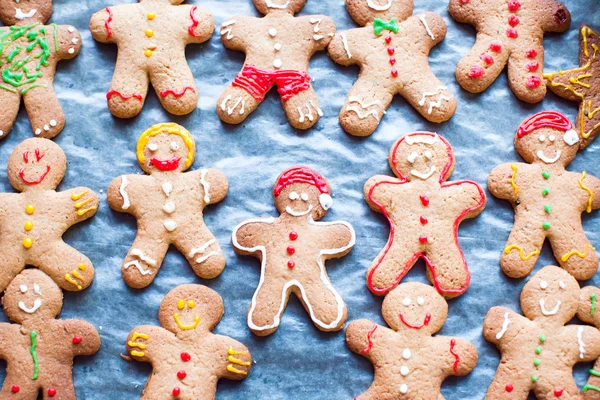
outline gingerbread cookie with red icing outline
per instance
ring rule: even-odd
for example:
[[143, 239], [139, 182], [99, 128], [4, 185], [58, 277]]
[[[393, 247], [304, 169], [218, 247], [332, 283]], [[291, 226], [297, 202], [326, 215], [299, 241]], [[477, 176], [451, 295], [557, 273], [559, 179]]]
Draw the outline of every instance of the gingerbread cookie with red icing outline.
[[483, 92], [492, 84], [507, 65], [509, 85], [513, 92], [520, 100], [530, 103], [540, 102], [546, 96], [546, 87], [542, 79], [544, 64], [543, 32], [564, 32], [569, 28], [571, 20], [570, 13], [563, 4], [555, 0], [450, 0], [449, 9], [450, 14], [457, 22], [472, 24], [477, 29], [477, 39], [475, 45], [457, 66], [456, 77], [460, 85], [466, 90], [473, 93]]
[[317, 328], [323, 331], [337, 331], [343, 328], [347, 315], [347, 308], [341, 296], [334, 288], [327, 275], [324, 263], [329, 259], [342, 257], [350, 252], [355, 243], [355, 233], [351, 225], [345, 221], [325, 222], [316, 222], [324, 217], [333, 204], [328, 183], [319, 173], [307, 167], [294, 167], [284, 171], [279, 177], [273, 191], [276, 209], [282, 214], [277, 218], [248, 219], [235, 227], [231, 237], [236, 252], [243, 255], [251, 255], [261, 260], [261, 275], [259, 285], [253, 297], [247, 316], [248, 326], [253, 333], [259, 336], [270, 335], [277, 330], [289, 297], [292, 292], [299, 298]]
[[297, 129], [308, 129], [315, 125], [323, 114], [308, 74], [309, 61], [315, 52], [325, 50], [335, 33], [336, 28], [332, 19], [323, 15], [295, 16], [304, 6], [307, 0], [253, 0], [254, 5], [264, 17], [260, 18], [241, 16], [235, 17], [224, 22], [220, 30], [223, 43], [228, 49], [244, 52], [246, 57], [243, 69], [225, 90], [219, 99], [217, 105], [217, 113], [223, 121], [232, 124], [240, 124], [257, 108], [271, 89], [276, 85], [284, 109], [291, 126]]
[[346, 342], [352, 351], [367, 358], [373, 365], [375, 373], [373, 383], [366, 392], [355, 398], [357, 400], [438, 400], [443, 398], [440, 393], [440, 388], [444, 380], [449, 376], [464, 376], [471, 372], [477, 364], [478, 352], [474, 345], [464, 339], [441, 336], [432, 336], [443, 327], [447, 317], [448, 304], [440, 294], [432, 287], [421, 283], [411, 282], [399, 285], [388, 294], [383, 301], [382, 312], [384, 319], [391, 329], [366, 320], [351, 321], [346, 332]]
[[470, 273], [458, 240], [458, 226], [464, 219], [477, 217], [483, 210], [486, 203], [486, 196], [480, 185], [472, 181], [447, 181], [454, 169], [455, 161], [453, 150], [448, 141], [436, 133], [426, 132], [415, 132], [402, 137], [392, 147], [388, 161], [397, 178], [380, 175], [370, 178], [364, 186], [364, 197], [370, 208], [385, 215], [390, 225], [390, 234], [387, 244], [370, 266], [367, 273], [367, 285], [374, 294], [384, 295], [398, 284], [420, 258], [426, 262], [428, 278], [444, 297], [455, 297], [464, 293], [470, 284]]
[[549, 240], [558, 263], [578, 280], [587, 280], [594, 276], [598, 268], [598, 258], [582, 227], [581, 214], [600, 208], [600, 179], [585, 173], [567, 171], [566, 167], [577, 155], [580, 139], [568, 118], [559, 112], [545, 111], [531, 116], [521, 124], [515, 137], [515, 148], [525, 161], [502, 164], [491, 172], [488, 181], [488, 188], [493, 195], [510, 202], [515, 212], [514, 224], [500, 261], [504, 273], [513, 278], [526, 277], [533, 269], [546, 239]]
[[148, 87], [151, 82], [163, 107], [169, 112], [176, 115], [190, 114], [197, 106], [198, 96], [193, 74], [188, 65], [185, 55], [185, 49], [188, 44], [199, 44], [209, 40], [214, 30], [214, 23], [211, 13], [199, 8], [195, 5], [180, 5], [186, 0], [139, 0], [139, 4], [128, 4], [107, 7], [91, 16], [90, 30], [94, 39], [102, 43], [112, 43], [117, 45], [119, 53], [111, 86], [106, 96], [109, 109], [113, 115], [122, 118], [133, 118], [140, 113], [147, 96]]
[[199, 399], [206, 400], [215, 399], [218, 380], [223, 378], [234, 380], [244, 380], [251, 370], [252, 360], [249, 350], [242, 344], [228, 337], [211, 333], [224, 315], [224, 307], [222, 299], [217, 292], [202, 285], [188, 284], [178, 286], [167, 294], [161, 303], [158, 315], [161, 326], [140, 326], [133, 328], [126, 341], [127, 352], [133, 360], [152, 364], [153, 369], [144, 389], [142, 399]]
[[486, 316], [483, 327], [483, 334], [486, 340], [496, 345], [501, 354], [501, 361], [493, 381], [488, 390], [486, 400], [520, 399], [525, 400], [532, 391], [539, 400], [553, 399], [568, 400], [580, 400], [579, 391], [573, 377], [573, 367], [576, 363], [593, 361], [600, 356], [600, 331], [594, 327], [579, 325], [565, 325], [577, 314], [580, 292], [580, 286], [573, 277], [561, 268], [554, 266], [546, 266], [539, 271], [525, 284], [520, 297], [521, 308], [524, 316], [504, 307], [493, 307]]
[[10, 284], [6, 290], [3, 299], [4, 310], [9, 319], [16, 323], [0, 323], [0, 358], [7, 361], [7, 374], [0, 393], [0, 399], [29, 400], [37, 400], [41, 390], [44, 399], [76, 400], [72, 374], [73, 357], [94, 354], [100, 349], [100, 337], [95, 328], [86, 321], [73, 319], [65, 320], [56, 319], [63, 305], [63, 295], [56, 283], [40, 270], [28, 269], [21, 272]]
[[55, 190], [65, 175], [67, 163], [66, 156], [60, 147], [48, 139], [32, 138], [24, 141], [15, 147], [8, 161], [8, 178], [11, 184], [19, 193], [0, 193], [0, 225], [2, 229], [2, 240], [0, 244], [0, 254], [11, 255], [0, 259], [0, 293], [27, 266], [37, 267], [48, 275], [64, 290], [77, 291], [87, 288], [94, 278], [94, 267], [87, 257], [64, 242], [61, 237], [71, 226], [92, 217], [96, 213], [99, 202], [96, 194], [90, 188], [80, 187], [61, 192]]
[[358, 65], [361, 69], [358, 79], [350, 91], [339, 116], [340, 124], [348, 133], [358, 136], [366, 136], [372, 134], [378, 126], [394, 96], [399, 93], [426, 119], [433, 122], [444, 122], [453, 116], [457, 106], [456, 99], [430, 69], [428, 59], [430, 49], [443, 40], [446, 33], [446, 24], [439, 15], [429, 12], [411, 17], [413, 6], [413, 0], [347, 0], [346, 7], [352, 19], [362, 27], [338, 33], [328, 48], [329, 55], [337, 63], [345, 66]]

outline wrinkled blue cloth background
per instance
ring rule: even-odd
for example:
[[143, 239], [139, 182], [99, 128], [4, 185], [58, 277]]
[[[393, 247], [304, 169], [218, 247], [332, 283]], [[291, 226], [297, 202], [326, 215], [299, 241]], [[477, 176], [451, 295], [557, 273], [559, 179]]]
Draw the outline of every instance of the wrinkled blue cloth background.
[[[365, 359], [347, 350], [343, 332], [323, 333], [317, 330], [296, 298], [290, 301], [277, 334], [262, 339], [252, 335], [245, 324], [246, 311], [259, 280], [259, 261], [235, 255], [229, 238], [233, 227], [246, 218], [276, 215], [271, 193], [277, 175], [291, 165], [306, 164], [320, 171], [331, 183], [335, 202], [325, 221], [341, 219], [352, 222], [357, 234], [356, 248], [346, 257], [326, 263], [331, 280], [348, 304], [349, 319], [366, 318], [383, 324], [380, 312], [381, 299], [369, 293], [365, 283], [365, 270], [386, 243], [389, 229], [384, 218], [369, 209], [363, 199], [362, 186], [374, 174], [391, 174], [386, 160], [391, 144], [400, 136], [415, 130], [434, 130], [445, 136], [454, 147], [457, 163], [453, 179], [473, 179], [485, 186], [489, 172], [498, 164], [519, 159], [513, 147], [513, 136], [521, 120], [534, 113], [548, 108], [564, 112], [574, 121], [578, 104], [565, 101], [550, 93], [540, 105], [522, 104], [509, 90], [505, 73], [483, 94], [475, 95], [463, 91], [455, 81], [455, 66], [475, 42], [474, 28], [454, 22], [447, 13], [448, 0], [416, 0], [415, 13], [431, 10], [442, 15], [449, 26], [446, 39], [432, 51], [430, 61], [433, 70], [459, 99], [457, 114], [446, 124], [429, 124], [397, 96], [376, 133], [362, 140], [343, 133], [336, 117], [359, 69], [337, 66], [322, 52], [315, 56], [309, 71], [326, 116], [309, 132], [295, 132], [288, 124], [275, 90], [242, 126], [227, 126], [216, 117], [215, 104], [222, 90], [241, 68], [243, 55], [223, 48], [217, 30], [207, 44], [189, 46], [187, 54], [200, 94], [198, 109], [186, 118], [167, 115], [153, 93], [149, 95], [142, 115], [132, 120], [114, 119], [107, 109], [105, 95], [108, 90], [116, 58], [116, 46], [95, 43], [88, 30], [88, 20], [94, 12], [124, 0], [56, 0], [52, 22], [75, 25], [83, 35], [82, 53], [73, 61], [61, 62], [54, 84], [67, 118], [67, 126], [56, 141], [68, 155], [68, 172], [59, 190], [82, 185], [95, 189], [101, 196], [101, 207], [96, 217], [69, 230], [64, 239], [91, 258], [97, 270], [94, 284], [82, 293], [66, 293], [61, 318], [84, 318], [96, 326], [102, 338], [102, 349], [93, 357], [77, 358], [74, 373], [78, 399], [139, 399], [151, 367], [120, 358], [128, 331], [140, 324], [157, 324], [158, 306], [166, 293], [181, 283], [203, 283], [218, 291], [224, 299], [226, 314], [215, 331], [242, 341], [250, 348], [256, 364], [245, 382], [221, 381], [216, 399], [350, 399], [366, 390], [372, 381], [372, 365]], [[196, 136], [198, 152], [193, 169], [212, 166], [223, 170], [230, 182], [230, 191], [225, 201], [206, 210], [205, 221], [222, 245], [228, 264], [221, 277], [207, 282], [197, 278], [179, 252], [170, 251], [154, 283], [144, 290], [128, 289], [121, 277], [120, 266], [137, 232], [134, 218], [109, 209], [105, 193], [110, 181], [121, 174], [142, 173], [134, 154], [137, 138], [149, 125], [170, 120], [183, 124]], [[483, 399], [499, 361], [499, 352], [481, 337], [482, 322], [489, 308], [500, 304], [519, 311], [518, 299], [525, 280], [510, 280], [500, 270], [499, 259], [514, 218], [509, 203], [495, 199], [488, 193], [488, 207], [478, 218], [463, 222], [459, 237], [472, 273], [472, 283], [465, 295], [449, 302], [449, 317], [440, 334], [460, 336], [476, 344], [480, 354], [478, 367], [468, 377], [447, 379], [441, 391], [446, 399]], [[564, 0], [574, 19], [568, 33], [545, 35], [546, 71], [578, 66], [579, 45], [578, 28], [584, 21], [600, 29], [600, 15], [597, 0]], [[212, 11], [217, 26], [235, 15], [258, 15], [250, 0], [194, 0], [194, 4]], [[26, 114], [22, 109], [16, 126], [8, 138], [0, 143], [0, 191], [13, 191], [6, 178], [6, 162], [16, 144], [32, 135]], [[342, 0], [310, 1], [300, 15], [325, 14], [333, 17], [340, 31], [355, 27]], [[598, 140], [574, 160], [569, 169], [600, 176]], [[593, 245], [600, 246], [600, 215], [596, 212], [583, 217], [585, 229]], [[405, 279], [425, 282], [424, 265], [421, 261]], [[535, 269], [555, 262], [547, 246]], [[578, 365], [576, 376], [580, 387], [586, 381], [588, 365]], [[0, 362], [0, 379], [4, 379], [5, 362]], [[600, 284], [600, 277], [590, 283]]]

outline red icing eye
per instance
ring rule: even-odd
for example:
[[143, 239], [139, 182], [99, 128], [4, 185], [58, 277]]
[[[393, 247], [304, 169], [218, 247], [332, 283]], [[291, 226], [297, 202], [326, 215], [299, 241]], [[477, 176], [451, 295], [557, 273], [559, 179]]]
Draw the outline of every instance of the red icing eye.
[[498, 53], [502, 51], [502, 46], [500, 43], [496, 42], [492, 42], [490, 45], [490, 50], [494, 52]]
[[184, 362], [188, 362], [192, 359], [191, 358], [190, 354], [186, 352], [182, 352], [180, 356], [182, 361]]
[[23, 159], [25, 163], [29, 163], [29, 153], [28, 151], [23, 153]]
[[508, 7], [509, 11], [514, 12], [520, 9], [521, 5], [519, 1], [515, 0], [511, 0], [510, 2], [509, 0]]
[[295, 240], [299, 237], [298, 236], [297, 232], [293, 231], [289, 233], [289, 236], [290, 240]]
[[177, 372], [177, 375], [178, 379], [183, 380], [187, 375], [187, 373], [185, 371], [181, 370]]
[[506, 35], [510, 38], [517, 38], [518, 36], [518, 32], [517, 30], [513, 28], [509, 28], [508, 30], [507, 28]]
[[42, 153], [41, 153], [39, 149], [36, 148], [35, 151], [36, 158], [38, 162], [46, 155]]
[[530, 72], [534, 72], [538, 70], [539, 68], [539, 63], [536, 61], [534, 61], [527, 64], [526, 69]]
[[55, 388], [49, 388], [47, 392], [49, 397], [53, 397], [55, 396], [57, 392]]
[[295, 253], [295, 248], [292, 246], [288, 246], [286, 250], [289, 255], [291, 255]]
[[509, 25], [510, 25], [513, 27], [517, 26], [520, 22], [519, 18], [517, 16], [513, 15], [511, 15], [510, 17], [509, 15], [508, 21]]
[[526, 50], [526, 57], [531, 58], [533, 58], [537, 56], [537, 50], [533, 49], [530, 49]]
[[541, 86], [540, 85], [542, 81], [540, 80], [542, 79], [537, 76], [531, 76], [527, 79], [527, 83], [526, 83], [528, 88], [533, 89], [539, 86]]
[[481, 66], [477, 65], [473, 65], [471, 68], [471, 69], [468, 74], [468, 77], [473, 78], [480, 78], [484, 76], [485, 72], [485, 71]]
[[505, 388], [506, 392], [512, 392], [514, 390], [514, 386], [511, 384], [507, 384]]
[[72, 342], [73, 344], [77, 344], [81, 343], [82, 339], [83, 338], [79, 336], [75, 336], [74, 338], [73, 336]]
[[483, 53], [485, 54], [481, 54], [480, 58], [482, 61], [488, 65], [492, 65], [494, 63], [494, 59], [490, 55]]

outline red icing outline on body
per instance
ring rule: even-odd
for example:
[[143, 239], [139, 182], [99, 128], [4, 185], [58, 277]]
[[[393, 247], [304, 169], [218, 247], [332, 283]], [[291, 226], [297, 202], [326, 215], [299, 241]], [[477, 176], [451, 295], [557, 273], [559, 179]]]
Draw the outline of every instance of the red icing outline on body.
[[190, 12], [190, 17], [192, 21], [192, 24], [188, 29], [189, 34], [194, 37], [199, 37], [202, 35], [195, 33], [195, 29], [198, 27], [199, 23], [194, 14], [197, 9], [197, 5], [193, 5]]
[[135, 93], [131, 95], [125, 95], [119, 91], [117, 90], [112, 89], [107, 93], [106, 97], [109, 101], [112, 96], [117, 95], [123, 99], [124, 100], [129, 100], [133, 98], [138, 99], [141, 103], [143, 100], [143, 98], [141, 94], [137, 94]]
[[310, 88], [310, 84], [311, 78], [306, 72], [294, 70], [266, 70], [260, 69], [253, 65], [245, 64], [241, 71], [232, 82], [232, 86], [242, 88], [258, 101], [264, 100], [264, 95], [271, 89], [273, 85], [277, 85], [282, 100], [286, 101], [295, 95]]
[[107, 31], [107, 35], [106, 40], [109, 40], [112, 36], [112, 31], [110, 27], [110, 23], [112, 22], [113, 18], [113, 14], [110, 8], [111, 7], [106, 7], [105, 9], [109, 15], [107, 20], [105, 22], [105, 27]]
[[181, 97], [189, 90], [195, 93], [196, 92], [194, 88], [190, 86], [186, 86], [182, 90], [178, 92], [173, 89], [168, 89], [164, 90], [159, 93], [160, 97], [165, 97], [170, 94], [177, 98]]
[[379, 327], [375, 324], [373, 324], [373, 326], [371, 330], [369, 332], [367, 336], [368, 344], [369, 345], [362, 350], [362, 354], [366, 354], [370, 352], [373, 346], [372, 337], [372, 336], [377, 329]]
[[451, 339], [450, 344], [450, 353], [454, 356], [455, 360], [453, 367], [454, 373], [458, 375], [458, 365], [460, 362], [460, 358], [459, 354], [454, 351], [454, 348], [456, 344], [456, 340], [455, 339]]

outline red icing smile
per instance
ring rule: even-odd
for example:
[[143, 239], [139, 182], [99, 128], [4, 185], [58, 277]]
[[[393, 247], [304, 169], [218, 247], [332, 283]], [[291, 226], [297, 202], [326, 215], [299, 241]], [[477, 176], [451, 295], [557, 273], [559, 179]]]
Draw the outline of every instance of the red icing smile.
[[150, 159], [151, 164], [157, 168], [162, 171], [172, 171], [178, 168], [181, 157], [175, 157], [169, 160], [162, 161], [154, 157]]
[[412, 325], [408, 322], [407, 322], [402, 313], [399, 313], [400, 320], [408, 327], [412, 329], [420, 330], [424, 327], [429, 325], [431, 318], [431, 314], [429, 313], [426, 314], [423, 324], [419, 326], [413, 325]]
[[19, 175], [24, 183], [28, 184], [29, 185], [33, 185], [41, 183], [46, 177], [50, 171], [52, 166], [48, 165], [47, 164], [46, 170], [40, 177], [34, 180], [30, 180], [25, 177], [25, 173], [24, 169], [20, 169], [19, 171]]

